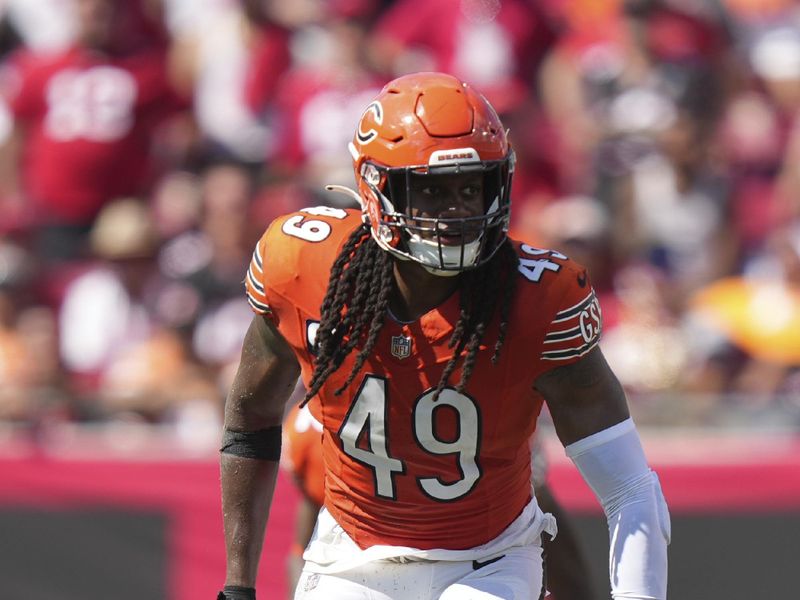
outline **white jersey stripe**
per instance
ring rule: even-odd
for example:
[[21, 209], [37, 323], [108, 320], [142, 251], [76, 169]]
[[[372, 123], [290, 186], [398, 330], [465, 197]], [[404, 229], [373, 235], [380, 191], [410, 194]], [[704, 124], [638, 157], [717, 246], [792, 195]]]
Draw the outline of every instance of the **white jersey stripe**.
[[553, 360], [551, 361], [566, 360], [572, 358], [583, 356], [595, 347], [598, 343], [600, 337], [596, 337], [593, 341], [578, 348], [568, 350], [543, 352], [541, 358], [544, 360]]
[[270, 307], [268, 305], [258, 301], [248, 292], [247, 297], [248, 302], [255, 311], [261, 313], [267, 313], [271, 311]]
[[252, 260], [251, 264], [255, 264], [256, 269], [259, 273], [263, 273], [261, 257], [260, 257], [258, 245], [253, 254]]
[[592, 293], [582, 302], [568, 310], [557, 313], [556, 318], [550, 323], [553, 324], [567, 321], [576, 317], [582, 312], [588, 308], [595, 299], [594, 293]]
[[544, 344], [555, 344], [582, 337], [582, 334], [579, 332], [569, 337], [563, 337], [556, 339], [545, 339]]
[[578, 326], [568, 329], [554, 331], [550, 332], [546, 335], [546, 339], [570, 339], [570, 336], [580, 331], [580, 327]]
[[557, 318], [575, 309], [586, 302], [591, 299], [594, 294], [594, 290], [592, 289], [587, 296], [573, 306], [566, 308], [558, 312], [556, 315]]
[[249, 268], [247, 273], [248, 279], [250, 283], [253, 287], [257, 291], [262, 295], [265, 295], [263, 284], [259, 283], [252, 270], [252, 263], [250, 268]]

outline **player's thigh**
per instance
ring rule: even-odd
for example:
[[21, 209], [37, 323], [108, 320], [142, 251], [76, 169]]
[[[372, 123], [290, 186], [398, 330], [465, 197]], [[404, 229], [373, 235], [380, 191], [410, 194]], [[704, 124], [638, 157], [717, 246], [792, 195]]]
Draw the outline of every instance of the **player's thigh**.
[[439, 596], [439, 600], [537, 600], [541, 597], [543, 585], [542, 552], [540, 545], [510, 549], [501, 559], [470, 572], [447, 587]]
[[370, 600], [372, 591], [363, 583], [346, 576], [326, 574], [320, 574], [303, 571], [300, 576], [295, 591], [294, 600], [325, 600], [329, 599], [346, 600]]
[[433, 563], [411, 563], [401, 564], [384, 561], [378, 561], [337, 574], [319, 574], [303, 571], [296, 587], [294, 600], [432, 600], [431, 583], [433, 576]]

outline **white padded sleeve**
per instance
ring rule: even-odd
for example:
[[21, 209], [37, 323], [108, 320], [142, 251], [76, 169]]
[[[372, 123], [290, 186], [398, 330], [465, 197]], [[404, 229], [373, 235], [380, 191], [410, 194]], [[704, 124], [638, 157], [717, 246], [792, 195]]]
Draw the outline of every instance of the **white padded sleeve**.
[[648, 466], [638, 433], [631, 418], [566, 446], [566, 454], [574, 463], [600, 502], [607, 518], [610, 542], [609, 567], [612, 596], [615, 600], [665, 600], [667, 588], [667, 546], [670, 540], [670, 518], [658, 478]]

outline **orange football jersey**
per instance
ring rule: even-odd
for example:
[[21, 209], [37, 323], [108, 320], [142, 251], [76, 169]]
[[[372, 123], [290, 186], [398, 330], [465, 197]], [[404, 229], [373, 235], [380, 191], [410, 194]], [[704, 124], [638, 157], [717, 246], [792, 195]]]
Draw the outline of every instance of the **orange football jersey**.
[[[433, 393], [452, 351], [447, 345], [459, 315], [459, 293], [412, 323], [399, 323], [388, 315], [375, 347], [355, 381], [339, 396], [333, 395], [351, 372], [356, 350], [329, 379], [308, 406], [323, 426], [322, 444], [325, 469], [325, 505], [335, 519], [362, 549], [380, 543], [426, 549], [467, 549], [496, 538], [519, 514], [531, 498], [530, 440], [544, 399], [532, 388], [536, 378], [549, 369], [574, 362], [598, 344], [601, 327], [600, 309], [584, 269], [559, 253], [514, 242], [520, 256], [519, 277], [506, 339], [497, 366], [490, 363], [499, 323], [497, 315], [487, 331], [465, 394], [448, 387], [435, 402]], [[257, 245], [246, 279], [248, 301], [256, 312], [269, 316], [295, 351], [306, 386], [313, 371], [313, 343], [332, 264], [348, 235], [361, 224], [361, 214], [355, 211], [316, 206], [274, 220]], [[458, 382], [461, 372], [457, 368], [450, 381]]]

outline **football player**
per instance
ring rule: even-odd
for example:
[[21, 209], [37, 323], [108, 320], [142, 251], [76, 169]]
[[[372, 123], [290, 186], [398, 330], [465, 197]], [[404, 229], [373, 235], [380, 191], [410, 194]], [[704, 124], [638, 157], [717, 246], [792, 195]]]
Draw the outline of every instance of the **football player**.
[[326, 494], [296, 590], [296, 599], [535, 599], [543, 592], [541, 536], [556, 534], [554, 516], [542, 511], [532, 490], [529, 445], [543, 402], [547, 402], [559, 439], [606, 511], [610, 536], [610, 579], [613, 598], [665, 599], [670, 519], [657, 477], [648, 465], [622, 389], [598, 349], [602, 314], [585, 269], [558, 253], [507, 238], [514, 156], [503, 126], [489, 103], [471, 87], [449, 75], [423, 72], [391, 81], [364, 110], [351, 145], [358, 192], [345, 190], [360, 202], [362, 211], [315, 207], [276, 219], [258, 242], [246, 279], [248, 299], [256, 314], [247, 333], [238, 370], [226, 404], [221, 463], [227, 562], [226, 586], [218, 598], [254, 599], [257, 567], [277, 471], [284, 406], [300, 373], [307, 390], [305, 401], [321, 425]]

